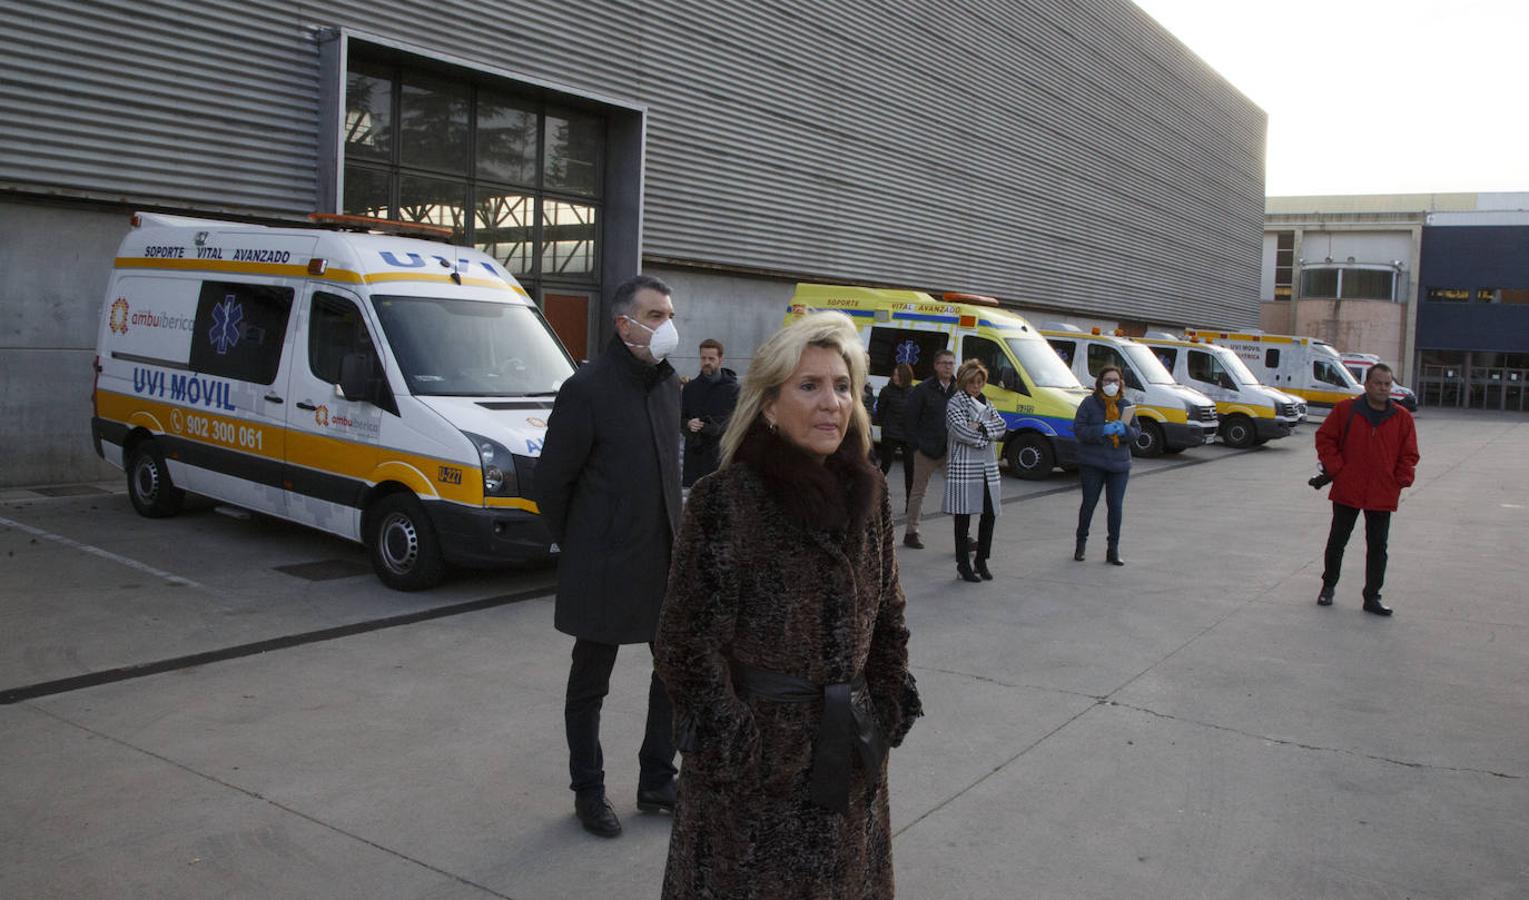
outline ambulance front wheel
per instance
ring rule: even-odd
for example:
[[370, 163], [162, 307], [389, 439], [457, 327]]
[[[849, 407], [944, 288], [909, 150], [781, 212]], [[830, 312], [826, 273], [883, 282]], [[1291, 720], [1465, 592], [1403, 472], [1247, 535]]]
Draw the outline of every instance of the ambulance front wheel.
[[1005, 448], [1005, 455], [1009, 463], [1010, 471], [1021, 479], [1030, 480], [1042, 480], [1049, 477], [1055, 465], [1055, 456], [1049, 441], [1044, 436], [1033, 433], [1025, 433], [1017, 436], [1009, 441]]
[[1235, 449], [1243, 449], [1253, 446], [1256, 440], [1256, 431], [1253, 421], [1245, 415], [1232, 415], [1224, 422], [1221, 428], [1221, 438], [1226, 445]]
[[172, 516], [179, 512], [185, 499], [184, 492], [173, 485], [163, 454], [153, 440], [145, 440], [133, 446], [126, 468], [129, 498], [138, 514], [151, 518], [163, 518]]
[[1143, 421], [1140, 425], [1138, 435], [1132, 446], [1133, 455], [1145, 458], [1152, 458], [1160, 456], [1164, 451], [1164, 435], [1162, 427], [1154, 421]]
[[435, 530], [422, 504], [412, 494], [396, 493], [384, 497], [373, 506], [368, 515], [367, 545], [375, 572], [382, 582], [395, 590], [412, 591], [427, 589], [440, 583], [444, 577], [446, 566]]

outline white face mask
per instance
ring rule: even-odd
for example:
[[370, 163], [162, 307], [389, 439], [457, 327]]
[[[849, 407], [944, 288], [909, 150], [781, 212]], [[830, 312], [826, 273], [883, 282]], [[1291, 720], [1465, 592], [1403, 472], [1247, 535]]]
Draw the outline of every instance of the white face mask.
[[1107, 383], [1102, 386], [1103, 391], [1106, 396], [1114, 397], [1119, 393], [1120, 387], [1117, 383]]
[[[630, 317], [626, 317], [628, 321], [649, 332], [652, 336], [647, 348], [656, 361], [662, 361], [679, 346], [680, 338], [672, 319], [667, 320], [656, 329], [649, 328], [645, 325]], [[628, 343], [627, 346], [635, 349], [641, 346]]]

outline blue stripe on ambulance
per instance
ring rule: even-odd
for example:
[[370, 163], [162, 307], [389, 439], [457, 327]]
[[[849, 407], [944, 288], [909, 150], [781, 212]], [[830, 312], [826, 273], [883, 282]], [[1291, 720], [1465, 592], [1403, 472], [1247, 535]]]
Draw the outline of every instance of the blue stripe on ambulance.
[[1032, 430], [1050, 436], [1068, 440], [1075, 440], [1073, 429], [1073, 420], [1069, 418], [1045, 416], [1000, 411], [1000, 415], [1009, 431]]

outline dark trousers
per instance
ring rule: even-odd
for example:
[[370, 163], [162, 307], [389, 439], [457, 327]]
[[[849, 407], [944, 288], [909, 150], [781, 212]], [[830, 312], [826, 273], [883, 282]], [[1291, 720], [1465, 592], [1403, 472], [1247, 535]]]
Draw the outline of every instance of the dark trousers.
[[[995, 519], [991, 496], [988, 490], [984, 485], [983, 500], [983, 511], [979, 519], [976, 553], [975, 558], [980, 561], [988, 559], [990, 555]], [[953, 514], [955, 546], [958, 561], [966, 561], [969, 550], [968, 539], [971, 514]]]
[[1079, 513], [1076, 537], [1079, 542], [1088, 539], [1092, 517], [1102, 491], [1106, 496], [1108, 541], [1109, 546], [1118, 546], [1123, 516], [1123, 500], [1129, 476], [1129, 471], [1114, 472], [1091, 466], [1080, 466], [1078, 471], [1082, 488], [1082, 499]]
[[880, 443], [880, 468], [884, 476], [888, 474], [895, 456], [901, 453], [903, 461], [903, 477], [905, 489], [905, 507], [912, 490], [914, 476], [913, 469], [913, 447], [909, 442], [884, 438]]
[[[576, 793], [604, 788], [603, 754], [599, 737], [600, 715], [619, 647], [577, 638], [573, 650], [565, 703], [565, 723], [570, 755], [571, 787]], [[639, 787], [645, 789], [660, 787], [674, 777], [677, 771], [674, 761], [676, 753], [672, 735], [672, 706], [664, 687], [655, 670], [650, 681], [645, 737], [639, 753], [640, 774]]]
[[[1379, 601], [1388, 558], [1387, 549], [1391, 512], [1364, 509], [1366, 544], [1366, 580], [1362, 597], [1368, 601]], [[1333, 516], [1325, 553], [1325, 569], [1322, 577], [1324, 588], [1331, 591], [1339, 580], [1344, 552], [1361, 509], [1334, 502]]]

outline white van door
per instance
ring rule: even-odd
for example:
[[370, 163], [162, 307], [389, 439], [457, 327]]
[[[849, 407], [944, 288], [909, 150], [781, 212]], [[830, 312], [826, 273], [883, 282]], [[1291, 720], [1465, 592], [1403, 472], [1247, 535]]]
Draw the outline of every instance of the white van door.
[[[360, 516], [369, 476], [377, 467], [383, 417], [390, 414], [383, 409], [390, 399], [377, 342], [358, 295], [333, 285], [308, 285], [298, 311], [287, 390], [288, 432], [285, 482], [288, 493], [288, 518], [354, 540], [360, 540]], [[386, 398], [381, 405], [364, 399], [347, 399], [338, 389], [347, 357], [364, 361], [374, 379], [380, 379], [378, 399]]]
[[1236, 402], [1240, 396], [1236, 383], [1214, 354], [1208, 351], [1186, 347], [1185, 372], [1193, 387], [1218, 402]]

